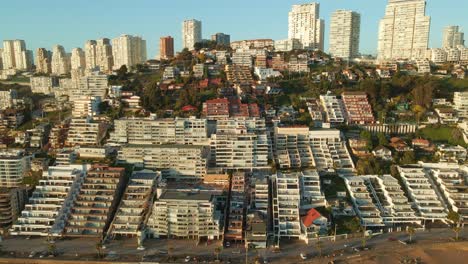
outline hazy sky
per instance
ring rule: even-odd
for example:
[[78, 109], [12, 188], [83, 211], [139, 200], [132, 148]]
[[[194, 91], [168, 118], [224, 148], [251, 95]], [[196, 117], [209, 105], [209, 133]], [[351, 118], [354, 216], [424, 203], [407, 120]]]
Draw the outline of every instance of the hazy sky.
[[[312, 1], [282, 0], [158, 0], [20, 0], [16, 1], [2, 1], [0, 12], [0, 41], [7, 39], [25, 39], [28, 49], [34, 50], [39, 47], [51, 49], [54, 44], [62, 44], [69, 53], [74, 47], [83, 47], [86, 40], [105, 37], [113, 38], [121, 34], [141, 35], [147, 42], [149, 57], [153, 57], [158, 53], [159, 37], [170, 34], [174, 37], [177, 51], [181, 48], [181, 28], [183, 19], [195, 18], [202, 21], [203, 38], [209, 38], [213, 33], [222, 32], [230, 34], [232, 40], [259, 38], [286, 39], [288, 32], [288, 13], [292, 4], [308, 3]], [[322, 0], [320, 10], [321, 18], [325, 19], [326, 27], [326, 38], [325, 49], [328, 50], [329, 21], [332, 12], [338, 9], [352, 10], [361, 13], [361, 53], [375, 53], [377, 44], [378, 22], [383, 17], [387, 0]], [[441, 46], [442, 28], [448, 25], [459, 25], [465, 29], [468, 37], [468, 0], [428, 0], [426, 13], [432, 17], [431, 26], [430, 48]]]

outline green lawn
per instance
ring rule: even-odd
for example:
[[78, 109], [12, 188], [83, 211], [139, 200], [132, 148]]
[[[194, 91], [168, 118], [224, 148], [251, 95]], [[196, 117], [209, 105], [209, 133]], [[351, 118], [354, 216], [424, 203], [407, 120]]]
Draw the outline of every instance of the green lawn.
[[464, 142], [463, 138], [457, 138], [453, 136], [460, 133], [455, 132], [459, 129], [457, 128], [445, 126], [431, 126], [420, 130], [422, 137], [430, 140], [435, 142], [448, 143], [452, 145], [458, 145], [465, 146], [466, 148], [467, 144]]

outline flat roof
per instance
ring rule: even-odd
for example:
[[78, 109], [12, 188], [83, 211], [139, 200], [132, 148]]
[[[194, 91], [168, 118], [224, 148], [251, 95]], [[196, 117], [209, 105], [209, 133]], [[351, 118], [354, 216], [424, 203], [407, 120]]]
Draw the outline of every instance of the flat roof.
[[167, 191], [161, 195], [160, 200], [187, 200], [206, 201], [210, 201], [213, 195], [212, 193], [200, 192], [185, 192], [171, 191]]

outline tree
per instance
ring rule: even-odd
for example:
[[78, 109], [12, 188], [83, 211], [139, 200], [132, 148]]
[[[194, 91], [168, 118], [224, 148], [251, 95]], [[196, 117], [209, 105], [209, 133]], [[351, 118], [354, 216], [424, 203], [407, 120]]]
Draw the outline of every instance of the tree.
[[372, 134], [368, 131], [365, 130], [361, 131], [360, 135], [361, 139], [366, 140], [367, 142], [367, 147], [370, 151], [371, 150], [373, 149]]
[[365, 225], [362, 229], [362, 238], [361, 240], [362, 248], [366, 248], [367, 244], [366, 228]]
[[50, 255], [54, 255], [56, 252], [56, 246], [55, 242], [51, 241], [48, 244], [48, 254]]
[[98, 256], [99, 259], [103, 258], [102, 257], [103, 244], [102, 241], [98, 241], [96, 244], [96, 249]]
[[447, 219], [452, 222], [452, 231], [454, 231], [455, 235], [455, 240], [458, 240], [459, 238], [459, 234], [461, 230], [460, 225], [461, 220], [461, 216], [457, 212], [450, 210], [450, 211], [447, 216]]
[[409, 226], [406, 231], [409, 236], [409, 242], [412, 243], [412, 238], [414, 235], [416, 231], [414, 227], [410, 226]]
[[380, 132], [377, 135], [378, 142], [379, 146], [386, 146], [388, 142], [388, 141], [384, 133]]
[[400, 161], [401, 164], [412, 164], [416, 163], [416, 160], [415, 155], [413, 151], [406, 151]]

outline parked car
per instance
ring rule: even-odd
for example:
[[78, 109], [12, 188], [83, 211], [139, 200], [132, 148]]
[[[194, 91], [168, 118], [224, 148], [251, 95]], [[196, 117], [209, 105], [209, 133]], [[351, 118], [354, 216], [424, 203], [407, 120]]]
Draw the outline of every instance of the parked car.
[[306, 260], [307, 258], [306, 254], [302, 253], [301, 252], [300, 256], [302, 260]]

